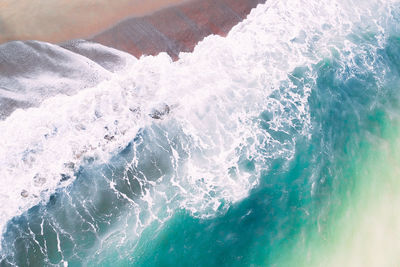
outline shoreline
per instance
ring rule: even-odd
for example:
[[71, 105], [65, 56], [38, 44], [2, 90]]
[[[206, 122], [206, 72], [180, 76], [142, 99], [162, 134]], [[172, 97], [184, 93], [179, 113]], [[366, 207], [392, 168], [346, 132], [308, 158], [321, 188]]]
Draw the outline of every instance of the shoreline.
[[[23, 76], [34, 70], [45, 70], [53, 74], [59, 63], [56, 56], [58, 52], [65, 53], [60, 48], [68, 50], [77, 55], [84, 56], [89, 60], [95, 62], [107, 70], [113, 72], [120, 67], [121, 60], [118, 56], [109, 54], [108, 49], [96, 51], [91, 44], [85, 47], [85, 43], [92, 42], [126, 52], [138, 58], [144, 55], [156, 55], [164, 51], [174, 60], [179, 60], [179, 52], [192, 52], [197, 43], [207, 36], [214, 35], [226, 36], [232, 28], [246, 18], [252, 9], [266, 0], [185, 0], [184, 4], [176, 5], [154, 12], [150, 15], [139, 17], [130, 17], [89, 38], [83, 39], [74, 39], [53, 45], [45, 44], [41, 45], [34, 41], [17, 41], [0, 44], [0, 69], [4, 69], [0, 76], [3, 80], [0, 86], [0, 121], [19, 108], [25, 109], [40, 104], [45, 98], [39, 87], [35, 89], [34, 82], [31, 89], [37, 98], [29, 99], [23, 97], [15, 98], [9, 95], [7, 88], [13, 88], [16, 93], [24, 87], [13, 80]], [[75, 77], [76, 82], [84, 82], [84, 77], [74, 72], [68, 67], [72, 61], [72, 57], [64, 57], [64, 69], [67, 74], [62, 78]], [[48, 83], [46, 96], [48, 96], [63, 92], [70, 92], [66, 88], [61, 89]], [[92, 81], [100, 81], [95, 75]], [[81, 68], [86, 70], [86, 64]]]
[[[144, 55], [156, 55], [162, 52], [166, 52], [176, 61], [180, 52], [191, 52], [197, 43], [207, 36], [214, 34], [224, 36], [236, 25], [246, 18], [250, 11], [265, 0], [150, 0], [144, 3], [139, 0], [120, 0], [110, 9], [109, 14], [128, 5], [131, 6], [111, 19], [106, 16], [102, 22], [98, 23], [102, 12], [95, 11], [102, 3], [91, 6], [87, 4], [75, 15], [68, 14], [69, 10], [76, 8], [77, 0], [68, 6], [65, 1], [50, 5], [47, 11], [39, 11], [50, 17], [57, 16], [51, 10], [64, 4], [69, 8], [62, 17], [55, 19], [53, 25], [38, 14], [31, 13], [25, 22], [25, 17], [20, 14], [19, 18], [23, 22], [14, 29], [16, 37], [7, 37], [8, 22], [0, 27], [0, 44], [13, 40], [38, 40], [62, 45], [77, 39], [91, 41], [129, 53], [138, 58]], [[9, 8], [8, 2], [3, 2], [0, 7], [6, 7], [0, 13], [0, 23], [4, 18], [4, 12]], [[30, 35], [22, 35], [23, 32], [44, 25], [40, 32], [31, 30]], [[97, 19], [92, 20], [89, 25], [84, 22], [90, 19], [94, 14]], [[80, 16], [82, 20], [71, 21], [75, 16]], [[34, 0], [28, 5], [38, 4], [40, 0]], [[15, 4], [12, 8], [15, 12], [19, 5]], [[69, 21], [65, 21], [65, 16], [70, 16]], [[77, 27], [71, 27], [71, 23], [75, 23]], [[132, 11], [133, 2], [137, 4]], [[23, 30], [17, 27], [29, 27]], [[29, 10], [20, 11], [28, 14]], [[91, 11], [85, 13], [85, 8]], [[37, 21], [31, 22], [29, 18]], [[33, 18], [36, 14], [39, 17]], [[105, 9], [104, 4], [101, 8]]]
[[217, 35], [226, 36], [233, 27], [245, 19], [252, 9], [261, 3], [265, 3], [265, 0], [191, 0], [167, 7], [145, 16], [139, 17], [128, 17], [118, 23], [86, 40], [91, 41], [129, 53], [138, 58], [144, 55], [156, 55], [162, 52], [166, 52], [176, 61], [180, 52], [192, 52], [197, 43], [207, 36], [214, 34]]

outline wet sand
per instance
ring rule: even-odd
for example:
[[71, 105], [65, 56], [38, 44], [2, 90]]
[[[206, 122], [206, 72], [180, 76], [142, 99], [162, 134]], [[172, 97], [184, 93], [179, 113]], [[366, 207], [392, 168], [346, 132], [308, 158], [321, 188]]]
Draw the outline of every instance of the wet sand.
[[229, 32], [231, 28], [243, 20], [248, 14], [257, 4], [266, 2], [264, 0], [194, 0], [166, 8], [144, 17], [132, 17], [125, 20], [105, 31], [88, 39], [96, 42], [125, 51], [138, 57], [142, 55], [155, 55], [161, 52], [166, 52], [175, 59], [177, 59], [179, 52], [190, 52], [194, 49], [195, 45], [205, 37], [212, 34], [225, 35]]
[[189, 0], [115, 0], [111, 1], [103, 0], [61, 0], [53, 1], [31, 0], [2, 0], [0, 3], [0, 43], [15, 40], [36, 40], [57, 43], [72, 39], [90, 36], [105, 29], [127, 17], [132, 16], [143, 16], [171, 5], [184, 2]]

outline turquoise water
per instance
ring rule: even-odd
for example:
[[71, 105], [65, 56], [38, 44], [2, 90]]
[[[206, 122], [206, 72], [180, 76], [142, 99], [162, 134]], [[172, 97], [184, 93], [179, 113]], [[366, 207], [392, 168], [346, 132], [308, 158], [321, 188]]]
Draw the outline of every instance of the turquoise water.
[[[392, 127], [389, 112], [397, 112], [398, 106], [400, 38], [391, 36], [386, 47], [373, 55], [375, 62], [372, 71], [365, 70], [363, 59], [356, 56], [355, 61], [356, 66], [348, 66], [335, 57], [329, 58], [313, 66], [312, 71], [300, 68], [292, 73], [292, 80], [300, 87], [311, 77], [316, 77], [309, 100], [314, 130], [311, 139], [299, 141], [296, 146], [296, 154], [289, 163], [279, 159], [271, 163], [271, 169], [261, 174], [260, 185], [253, 189], [247, 198], [234, 205], [224, 214], [210, 220], [198, 220], [183, 210], [179, 211], [164, 226], [154, 225], [144, 233], [132, 256], [136, 266], [299, 266], [309, 252], [310, 261], [320, 251], [308, 251], [307, 243], [314, 242], [315, 234], [322, 246], [328, 246], [336, 234], [328, 228], [333, 216], [338, 216], [352, 198], [359, 179], [353, 173], [362, 159], [361, 153], [371, 153], [368, 148], [375, 145], [376, 139], [385, 138], [385, 127]], [[366, 34], [357, 37], [366, 38], [357, 40], [360, 46], [373, 44], [374, 38]], [[118, 252], [112, 251], [105, 262], [107, 266], [112, 266], [118, 259]], [[267, 118], [261, 113], [260, 125], [268, 132]], [[130, 261], [120, 259], [121, 266], [128, 265]], [[294, 257], [294, 261], [285, 264], [285, 259]], [[378, 74], [385, 72], [385, 76]]]
[[[75, 180], [68, 186], [58, 188], [47, 201], [43, 201], [9, 221], [2, 240], [1, 266], [92, 266], [399, 266], [400, 245], [395, 237], [400, 235], [399, 218], [394, 212], [400, 203], [396, 196], [400, 188], [398, 166], [400, 156], [397, 151], [399, 143], [400, 34], [399, 30], [400, 6], [396, 3], [380, 3], [383, 7], [378, 11], [380, 20], [373, 21], [374, 17], [355, 19], [348, 32], [340, 37], [343, 25], [322, 25], [320, 29], [326, 29], [340, 36], [325, 42], [323, 51], [315, 47], [324, 35], [310, 28], [291, 40], [291, 44], [305, 44], [303, 54], [311, 60], [302, 65], [295, 62], [295, 67], [272, 82], [262, 78], [255, 82], [249, 77], [240, 77], [235, 89], [273, 87], [269, 94], [242, 98], [230, 105], [225, 104], [235, 93], [214, 96], [216, 109], [209, 108], [208, 112], [221, 111], [221, 118], [211, 120], [200, 134], [187, 128], [178, 115], [144, 125], [127, 145], [113, 152], [111, 158], [103, 163], [89, 156], [74, 172]], [[254, 135], [242, 130], [238, 134], [219, 139], [211, 133], [213, 129], [218, 132], [218, 122], [228, 132], [236, 130], [230, 117], [240, 106], [251, 114], [246, 121], [239, 119]], [[222, 151], [233, 142], [234, 164], [228, 168], [212, 156]], [[253, 71], [273, 73], [266, 61], [255, 61]], [[260, 15], [274, 17], [272, 6]], [[197, 169], [201, 177], [192, 184], [190, 178], [197, 175], [192, 169]], [[202, 185], [212, 171], [211, 186]], [[374, 234], [375, 229], [386, 229], [377, 239]], [[216, 83], [226, 73], [220, 73], [212, 83]], [[246, 136], [236, 144], [233, 137]], [[192, 160], [198, 162], [198, 169], [189, 164]], [[262, 109], [251, 109], [252, 101]], [[242, 191], [243, 180], [248, 182]], [[207, 142], [209, 135], [214, 142]]]

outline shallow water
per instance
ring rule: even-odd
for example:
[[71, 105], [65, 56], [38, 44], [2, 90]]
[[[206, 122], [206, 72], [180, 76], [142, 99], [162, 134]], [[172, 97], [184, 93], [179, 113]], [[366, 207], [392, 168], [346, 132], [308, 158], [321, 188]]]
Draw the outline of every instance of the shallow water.
[[[92, 44], [82, 44], [113, 56], [105, 62], [85, 54], [81, 56], [58, 47], [36, 42], [30, 46], [52, 47], [41, 52], [65, 56], [58, 61], [73, 64], [90, 62], [87, 72], [97, 74], [98, 80], [65, 76], [61, 87], [56, 76], [42, 82], [41, 75], [49, 72], [47, 61], [29, 76], [16, 74], [9, 81], [8, 90], [20, 95], [36, 91], [26, 86], [32, 79], [37, 89], [54, 83], [50, 94], [39, 94], [29, 109], [15, 109], [0, 122], [0, 169], [1, 177], [0, 200], [3, 204], [0, 222], [3, 229], [0, 266], [63, 266], [385, 266], [397, 266], [400, 261], [400, 217], [395, 213], [400, 204], [398, 195], [399, 127], [400, 43], [399, 34], [400, 5], [394, 1], [294, 1], [269, 1], [253, 10], [248, 19], [236, 26], [226, 38], [211, 35], [198, 45], [193, 53], [183, 54], [175, 63], [166, 55], [136, 59], [126, 54]], [[10, 94], [1, 96], [4, 102], [17, 100]]]

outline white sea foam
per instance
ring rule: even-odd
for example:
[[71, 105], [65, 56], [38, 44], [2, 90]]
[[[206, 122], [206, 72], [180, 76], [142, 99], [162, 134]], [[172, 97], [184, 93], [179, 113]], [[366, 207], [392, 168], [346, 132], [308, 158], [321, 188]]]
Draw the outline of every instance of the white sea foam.
[[[311, 88], [298, 88], [289, 78], [292, 71], [298, 66], [309, 67], [331, 53], [332, 47], [343, 46], [343, 41], [362, 16], [373, 16], [367, 12], [372, 7], [379, 13], [381, 1], [366, 1], [367, 8], [347, 2], [333, 1], [295, 1], [269, 1], [253, 10], [246, 20], [233, 28], [227, 37], [211, 36], [202, 41], [192, 53], [182, 53], [179, 60], [174, 62], [164, 53], [135, 60], [131, 58], [125, 66], [114, 73], [107, 73], [108, 79], [70, 96], [59, 95], [46, 99], [39, 107], [16, 111], [0, 124], [0, 229], [4, 228], [7, 221], [42, 201], [46, 201], [55, 190], [73, 182], [74, 171], [90, 159], [94, 159], [98, 162], [106, 162], [137, 136], [139, 130], [157, 125], [168, 128], [174, 124], [189, 141], [188, 155], [182, 168], [175, 171], [168, 181], [151, 182], [153, 188], [144, 191], [141, 199], [144, 209], [148, 210], [150, 215], [142, 224], [158, 218], [159, 202], [169, 203], [167, 218], [176, 207], [188, 209], [196, 216], [211, 216], [225, 203], [231, 203], [243, 198], [257, 184], [260, 171], [268, 166], [270, 159], [281, 157], [289, 159], [293, 156], [297, 133], [304, 136], [309, 135], [310, 121], [307, 100]], [[155, 120], [148, 115], [164, 102], [172, 109], [162, 120]], [[278, 139], [260, 125], [259, 115], [266, 111], [269, 117], [267, 123], [270, 130], [286, 134], [286, 138]], [[172, 162], [181, 160], [178, 152], [172, 150], [170, 157]], [[239, 165], [244, 161], [252, 162], [255, 169], [246, 169]], [[60, 181], [61, 174], [72, 176], [66, 181]], [[56, 84], [59, 79], [50, 77]]]

